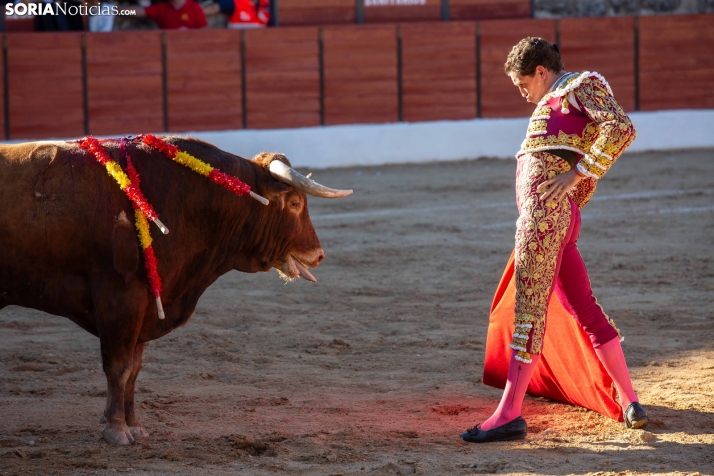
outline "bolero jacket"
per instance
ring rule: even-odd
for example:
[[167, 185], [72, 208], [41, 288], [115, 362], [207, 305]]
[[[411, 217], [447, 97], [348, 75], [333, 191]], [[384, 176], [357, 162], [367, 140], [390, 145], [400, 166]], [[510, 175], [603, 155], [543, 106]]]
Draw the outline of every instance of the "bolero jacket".
[[604, 175], [636, 137], [636, 131], [630, 119], [615, 99], [607, 81], [598, 73], [586, 71], [579, 73], [566, 73], [542, 99], [536, 107], [530, 119], [526, 136], [517, 155], [518, 159], [525, 154], [544, 151], [563, 149], [574, 152], [579, 156], [575, 166], [584, 177], [572, 191], [573, 197], [580, 208], [585, 205], [595, 191], [596, 181]]

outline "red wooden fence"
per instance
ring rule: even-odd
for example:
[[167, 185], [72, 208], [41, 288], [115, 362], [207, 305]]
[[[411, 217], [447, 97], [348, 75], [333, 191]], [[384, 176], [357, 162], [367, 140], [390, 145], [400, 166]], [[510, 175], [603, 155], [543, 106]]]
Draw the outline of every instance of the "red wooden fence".
[[394, 122], [398, 120], [398, 71], [397, 38], [395, 25], [327, 27], [323, 31], [324, 65], [324, 123], [328, 125], [335, 124], [381, 122]]
[[365, 0], [364, 13], [364, 23], [383, 22], [422, 21], [439, 21], [441, 18], [441, 0], [424, 0], [424, 4], [412, 5], [392, 5], [386, 0]]
[[[278, 22], [280, 26], [352, 24], [358, 22], [356, 0], [278, 0]], [[423, 0], [423, 3], [415, 2], [411, 5], [404, 2], [399, 3], [389, 0], [364, 0], [362, 8], [362, 21], [366, 23], [383, 22], [424, 21], [438, 21], [442, 19], [442, 0]], [[449, 0], [449, 20], [480, 20], [518, 18], [531, 18], [531, 0]]]
[[449, 4], [450, 16], [450, 20], [478, 20], [501, 19], [530, 18], [532, 16], [531, 9], [532, 0], [450, 0]]
[[48, 33], [46, 34], [16, 34], [7, 36], [8, 89], [13, 93], [9, 96], [9, 139], [30, 139], [40, 137], [64, 137], [81, 136], [84, 131], [84, 114], [81, 33]]
[[560, 23], [560, 48], [567, 71], [594, 71], [603, 75], [607, 80], [621, 106], [627, 111], [634, 111], [636, 96], [635, 71], [635, 17], [617, 17], [615, 18], [589, 18], [563, 19]]
[[419, 121], [453, 119], [468, 119], [475, 118], [477, 114], [476, 93], [476, 24], [468, 22], [443, 22], [439, 23], [411, 24], [401, 26], [402, 50], [402, 100], [404, 121]]
[[[6, 94], [2, 94], [0, 97], [0, 105], [6, 113], [0, 115], [0, 137], [4, 138], [9, 139], [9, 125], [6, 121], [6, 118], [9, 114], [9, 109], [6, 103]], [[4, 79], [6, 77], [5, 72], [5, 67], [4, 62], [0, 62], [0, 73]], [[5, 89], [7, 90], [7, 85]]]
[[161, 31], [132, 31], [131, 33], [119, 32], [86, 35], [88, 122], [88, 133], [96, 135], [134, 134], [149, 131], [160, 131], [164, 129], [162, 74]]
[[640, 109], [647, 110], [691, 108], [714, 108], [714, 38], [714, 15], [682, 15], [684, 16], [643, 17], [639, 19], [640, 41], [639, 59], [640, 63]]
[[354, 24], [356, 21], [356, 9], [354, 0], [279, 0], [279, 26], [298, 25]]
[[[503, 64], [512, 46], [524, 36], [540, 36], [554, 42], [557, 34], [567, 70], [596, 70], [608, 79], [619, 101], [627, 111], [714, 107], [714, 14], [699, 15], [539, 20], [524, 19], [471, 22], [421, 22], [398, 24], [291, 27], [240, 32], [225, 30], [183, 31], [140, 31], [94, 34], [68, 33], [14, 33], [5, 35], [5, 61], [0, 61], [0, 75], [5, 94], [0, 94], [0, 130], [5, 139], [68, 137], [86, 134], [111, 135], [145, 132], [302, 127], [337, 124], [529, 116], [532, 110], [503, 71]], [[492, 0], [451, 0], [452, 16], [460, 2], [487, 9]], [[344, 5], [341, 0], [312, 0], [304, 5]], [[288, 11], [292, 0], [280, 0]], [[517, 0], [507, 0], [504, 5], [518, 5]]]
[[481, 109], [482, 117], [497, 118], [531, 116], [534, 106], [521, 97], [516, 88], [509, 77], [505, 75], [503, 68], [507, 55], [515, 44], [523, 38], [529, 36], [541, 37], [551, 42], [555, 42], [555, 20], [527, 20], [509, 20], [485, 21], [480, 23], [481, 29], [480, 35]]
[[246, 87], [247, 105], [247, 128], [283, 128], [313, 126], [320, 125], [320, 83], [318, 29], [314, 27], [288, 27], [276, 29], [246, 31], [245, 38]]
[[243, 128], [241, 49], [241, 33], [235, 30], [166, 31], [165, 41], [166, 47], [167, 104], [168, 130], [175, 131], [223, 130]]

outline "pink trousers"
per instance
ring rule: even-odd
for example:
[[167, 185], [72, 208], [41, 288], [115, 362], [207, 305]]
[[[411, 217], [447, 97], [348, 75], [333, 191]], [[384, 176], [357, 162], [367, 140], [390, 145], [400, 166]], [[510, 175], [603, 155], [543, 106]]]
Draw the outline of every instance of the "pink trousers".
[[557, 295], [566, 310], [572, 314], [588, 335], [595, 349], [620, 335], [593, 295], [589, 278], [585, 265], [577, 246], [581, 223], [580, 211], [573, 201], [569, 198], [572, 213], [570, 226], [563, 245], [556, 269], [556, 278], [553, 290]]
[[556, 292], [565, 307], [578, 321], [596, 347], [605, 343], [618, 336], [614, 323], [607, 317], [593, 295], [587, 271], [577, 248], [577, 241], [580, 230], [580, 210], [570, 196], [558, 202], [545, 202], [540, 200], [539, 186], [546, 180], [569, 170], [568, 163], [547, 151], [520, 156], [516, 181], [517, 201], [520, 215], [517, 224], [514, 263], [516, 287], [515, 322], [511, 348], [517, 351], [516, 359], [526, 363], [530, 362], [532, 356], [541, 354], [548, 304], [553, 292]]

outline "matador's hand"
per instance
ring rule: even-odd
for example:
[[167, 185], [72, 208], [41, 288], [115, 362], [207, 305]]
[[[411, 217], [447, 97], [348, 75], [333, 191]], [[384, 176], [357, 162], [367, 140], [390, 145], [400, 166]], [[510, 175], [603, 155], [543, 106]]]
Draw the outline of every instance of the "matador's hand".
[[540, 197], [540, 201], [554, 200], [556, 203], [563, 199], [566, 195], [582, 178], [577, 172], [575, 168], [565, 173], [557, 175], [553, 178], [545, 181], [537, 188], [537, 192], [542, 194]]

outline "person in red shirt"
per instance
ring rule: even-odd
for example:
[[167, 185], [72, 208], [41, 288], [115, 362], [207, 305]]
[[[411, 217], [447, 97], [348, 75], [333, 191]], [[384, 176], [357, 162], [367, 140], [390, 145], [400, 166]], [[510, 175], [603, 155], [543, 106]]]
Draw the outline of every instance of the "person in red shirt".
[[201, 6], [194, 0], [170, 0], [168, 1], [144, 7], [135, 7], [136, 17], [147, 17], [155, 21], [161, 29], [192, 29], [203, 28], [207, 26], [207, 22]]
[[228, 18], [228, 22], [227, 27], [233, 29], [256, 28], [262, 28], [267, 26], [270, 18], [270, 0], [215, 0], [217, 2], [202, 6], [205, 15], [210, 16], [222, 13]]

